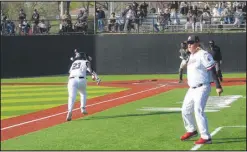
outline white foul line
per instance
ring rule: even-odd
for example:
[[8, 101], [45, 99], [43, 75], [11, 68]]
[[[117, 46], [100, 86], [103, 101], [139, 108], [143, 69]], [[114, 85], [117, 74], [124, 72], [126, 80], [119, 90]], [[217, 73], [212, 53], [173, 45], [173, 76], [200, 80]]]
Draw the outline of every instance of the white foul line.
[[[145, 92], [147, 92], [153, 90], [154, 90], [167, 86], [167, 84], [166, 84], [164, 85], [163, 85], [153, 88], [141, 91], [127, 95], [111, 99], [96, 103], [89, 105], [85, 106], [88, 107], [90, 107], [101, 104], [108, 102], [109, 102], [120, 99], [124, 98], [138, 94]], [[21, 126], [25, 124], [27, 124], [38, 121], [46, 119], [60, 115], [67, 113], [67, 111], [59, 113], [52, 115], [48, 116], [37, 119], [32, 120], [17, 124], [3, 128], [1, 128], [1, 132], [3, 130], [5, 130], [19, 126]], [[79, 110], [81, 108], [75, 108], [73, 111]]]
[[[211, 137], [212, 137], [222, 129], [225, 128], [234, 128], [247, 127], [245, 126], [223, 126], [221, 127], [216, 128], [211, 134], [210, 133]], [[192, 147], [191, 152], [193, 150], [197, 150], [202, 146], [204, 145], [202, 144], [198, 145], [194, 145], [196, 146]]]

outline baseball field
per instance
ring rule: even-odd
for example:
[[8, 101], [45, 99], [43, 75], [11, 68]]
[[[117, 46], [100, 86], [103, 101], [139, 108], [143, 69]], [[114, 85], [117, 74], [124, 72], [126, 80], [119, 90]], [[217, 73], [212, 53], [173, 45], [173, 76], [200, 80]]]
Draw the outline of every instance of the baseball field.
[[74, 108], [72, 121], [68, 122], [66, 120], [67, 100], [68, 96], [67, 85], [67, 76], [36, 77], [32, 78], [1, 79], [1, 150], [246, 150], [246, 73], [223, 73], [224, 77], [223, 86], [224, 91], [222, 96], [216, 96], [214, 84], [205, 110], [208, 120], [210, 132], [213, 138], [213, 144], [207, 145], [194, 145], [194, 141], [198, 139], [199, 136], [187, 141], [180, 141], [180, 136], [185, 132], [181, 116], [181, 110], [182, 102], [188, 88], [186, 81], [183, 83], [178, 83], [178, 74], [141, 75], [100, 75], [102, 82], [99, 86], [88, 77], [87, 94], [87, 106], [88, 115], [82, 115], [80, 112], [79, 94]]

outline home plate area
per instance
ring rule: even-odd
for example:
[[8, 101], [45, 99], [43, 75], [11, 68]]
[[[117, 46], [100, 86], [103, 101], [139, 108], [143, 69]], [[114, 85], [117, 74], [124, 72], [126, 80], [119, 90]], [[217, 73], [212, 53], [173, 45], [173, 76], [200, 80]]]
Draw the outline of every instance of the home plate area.
[[[227, 96], [210, 96], [208, 100], [206, 105], [205, 112], [216, 112], [220, 111], [220, 110], [225, 108], [229, 108], [233, 102], [237, 101], [240, 98], [245, 98], [241, 95], [229, 95]], [[181, 111], [182, 103], [182, 101], [176, 103], [180, 105], [177, 107], [142, 107], [141, 109], [137, 109], [137, 110], [146, 111], [165, 112], [170, 112]]]

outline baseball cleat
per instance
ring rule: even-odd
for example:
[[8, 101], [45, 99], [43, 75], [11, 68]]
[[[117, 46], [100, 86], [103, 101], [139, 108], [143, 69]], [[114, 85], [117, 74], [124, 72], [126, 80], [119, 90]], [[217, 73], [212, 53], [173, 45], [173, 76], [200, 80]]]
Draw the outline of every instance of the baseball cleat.
[[183, 136], [182, 135], [180, 139], [183, 140], [181, 141], [187, 140], [198, 135], [198, 132], [196, 131], [192, 132], [186, 132]]
[[200, 139], [194, 142], [194, 144], [212, 144], [212, 140], [210, 139], [206, 139], [200, 138]]
[[66, 120], [69, 121], [73, 120], [72, 119], [72, 112], [68, 112]]
[[182, 83], [183, 81], [184, 80], [179, 80], [178, 84], [179, 83]]
[[85, 107], [83, 108], [81, 108], [81, 113], [84, 114], [88, 114], [88, 112], [87, 112]]

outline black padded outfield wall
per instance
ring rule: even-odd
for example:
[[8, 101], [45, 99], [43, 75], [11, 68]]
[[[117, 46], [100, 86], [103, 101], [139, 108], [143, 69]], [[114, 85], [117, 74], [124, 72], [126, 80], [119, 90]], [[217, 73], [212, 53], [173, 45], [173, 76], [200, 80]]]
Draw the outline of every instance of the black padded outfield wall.
[[[178, 69], [181, 61], [179, 58], [179, 52], [180, 42], [186, 40], [189, 34], [166, 34], [152, 35], [144, 34], [136, 35], [105, 35], [67, 36], [15, 36], [1, 36], [1, 75], [3, 78], [14, 77], [26, 77], [52, 75], [64, 74], [68, 74], [69, 67], [71, 63], [69, 59], [73, 54], [73, 50], [76, 48], [80, 48], [93, 57], [93, 66], [96, 70], [98, 74], [148, 74], [171, 73], [178, 73]], [[201, 40], [205, 44], [206, 48], [209, 40], [214, 40], [221, 49], [223, 57], [223, 61], [222, 68], [223, 72], [246, 72], [246, 33], [228, 34], [198, 34]]]
[[[94, 36], [89, 36], [17, 36], [1, 37], [1, 76], [5, 78], [12, 77], [23, 77], [42, 76], [49, 75], [68, 74], [69, 69], [71, 64], [70, 57], [75, 54], [72, 51], [76, 48], [81, 48], [85, 52], [86, 52], [94, 58], [95, 58], [94, 54]], [[95, 66], [95, 64], [92, 65]]]
[[[171, 73], [178, 73], [178, 69], [181, 61], [179, 57], [179, 48], [182, 41], [186, 40], [189, 34], [180, 34], [150, 35], [112, 35], [98, 36], [95, 41], [96, 43], [96, 55], [97, 59], [96, 68], [99, 73], [104, 74], [148, 74]], [[223, 62], [222, 67], [223, 72], [246, 72], [246, 33], [230, 33], [226, 34], [222, 33], [223, 34], [198, 34], [204, 47], [207, 48], [209, 40], [214, 40], [217, 45], [220, 46], [223, 58]]]

